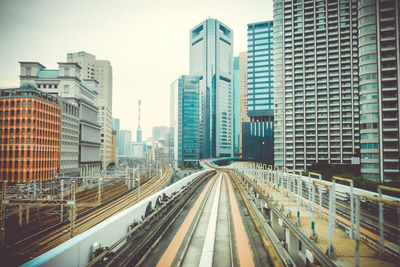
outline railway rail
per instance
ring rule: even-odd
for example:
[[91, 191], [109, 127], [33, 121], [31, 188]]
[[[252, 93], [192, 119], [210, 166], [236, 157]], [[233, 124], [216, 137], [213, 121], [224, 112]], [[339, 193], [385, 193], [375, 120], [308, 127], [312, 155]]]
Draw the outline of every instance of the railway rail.
[[87, 265], [89, 266], [192, 266], [196, 265], [203, 266], [218, 265], [235, 266], [239, 261], [241, 266], [284, 266], [276, 254], [272, 260], [269, 251], [274, 250], [268, 242], [265, 234], [261, 229], [260, 224], [255, 222], [256, 218], [247, 219], [247, 210], [241, 215], [240, 209], [249, 209], [240, 198], [246, 197], [238, 193], [239, 187], [229, 173], [224, 171], [209, 170], [207, 173], [195, 180], [160, 206], [156, 208], [153, 212], [118, 241], [100, 253]]
[[[26, 237], [45, 230], [51, 226], [60, 226], [60, 208], [52, 206], [45, 206], [43, 207], [29, 207], [29, 224], [24, 219], [22, 227], [19, 226], [18, 210], [17, 210], [8, 215], [6, 222], [7, 235], [6, 236], [6, 244], [14, 244]], [[93, 206], [97, 205], [97, 188], [95, 189], [90, 189], [77, 194], [77, 210], [78, 216], [88, 210], [93, 209]], [[103, 192], [102, 199], [102, 203], [112, 201], [114, 198], [127, 190], [127, 187], [123, 182], [115, 185], [106, 185]], [[18, 207], [14, 208], [18, 209]], [[86, 204], [79, 204], [84, 203]]]
[[[177, 216], [189, 202], [201, 185], [209, 178], [215, 174], [215, 171], [211, 171], [202, 175], [169, 199], [130, 231], [122, 238], [99, 255], [88, 264], [88, 266], [132, 266], [139, 265], [145, 260], [152, 248], [155, 247], [163, 236], [168, 230], [169, 226], [173, 223]], [[125, 242], [127, 243], [114, 253], [113, 250]]]
[[[100, 222], [132, 205], [138, 201], [152, 194], [167, 182], [172, 171], [171, 169], [167, 169], [162, 179], [157, 175], [142, 185], [140, 187], [140, 199], [138, 196], [138, 189], [134, 189], [130, 191], [125, 191], [123, 194], [115, 196], [108, 201], [97, 206], [84, 211], [78, 214], [75, 224], [75, 230], [73, 231], [73, 235], [79, 234]], [[68, 222], [55, 225], [21, 240], [9, 246], [6, 250], [13, 254], [13, 260], [17, 265], [35, 257], [45, 252], [67, 240], [71, 237], [71, 227]]]

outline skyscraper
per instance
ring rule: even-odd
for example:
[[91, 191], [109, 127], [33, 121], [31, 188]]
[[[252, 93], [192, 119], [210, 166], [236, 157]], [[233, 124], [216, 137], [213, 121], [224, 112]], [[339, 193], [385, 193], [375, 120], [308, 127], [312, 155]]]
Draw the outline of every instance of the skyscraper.
[[169, 136], [169, 127], [165, 126], [154, 126], [152, 130], [152, 138], [154, 142], [155, 142], [161, 139], [167, 140]]
[[248, 101], [247, 110], [247, 114], [251, 121], [242, 125], [243, 143], [243, 155], [244, 157], [273, 163], [273, 110], [274, 106], [273, 99], [273, 45], [273, 21], [266, 21], [248, 24], [248, 35], [247, 88], [247, 97]]
[[196, 167], [199, 165], [200, 155], [199, 125], [200, 111], [199, 86], [200, 76], [182, 75], [177, 80], [172, 83], [170, 88], [171, 98], [171, 119], [171, 131], [173, 134], [173, 146], [174, 164], [176, 168], [185, 167]]
[[123, 157], [131, 157], [132, 155], [131, 147], [132, 139], [132, 132], [128, 130], [120, 130], [119, 134], [120, 136], [121, 149], [120, 156]]
[[82, 67], [81, 74], [81, 79], [94, 79], [98, 81], [98, 95], [99, 114], [98, 121], [101, 126], [101, 160], [105, 168], [111, 160], [112, 126], [112, 66], [108, 60], [97, 60], [95, 56], [82, 50], [81, 52], [67, 54], [67, 61], [77, 63]]
[[207, 19], [195, 27], [190, 32], [190, 74], [200, 76], [200, 128], [201, 158], [224, 156], [231, 156], [233, 153], [233, 89], [232, 81], [233, 69], [233, 31], [227, 26], [215, 19]]
[[273, 5], [274, 13], [274, 98], [275, 105], [274, 118], [274, 135], [275, 165], [292, 169], [304, 169], [314, 162], [325, 161], [334, 164], [345, 164], [356, 163], [359, 158], [359, 104], [358, 53], [357, 0], [337, 1], [314, 0], [294, 1], [275, 0]]
[[399, 151], [400, 144], [399, 133], [399, 126], [400, 111], [399, 107], [400, 69], [399, 20], [400, 6], [399, 1], [367, 0], [358, 2], [359, 57], [360, 121], [361, 156], [361, 173], [363, 178], [381, 181], [400, 180]]

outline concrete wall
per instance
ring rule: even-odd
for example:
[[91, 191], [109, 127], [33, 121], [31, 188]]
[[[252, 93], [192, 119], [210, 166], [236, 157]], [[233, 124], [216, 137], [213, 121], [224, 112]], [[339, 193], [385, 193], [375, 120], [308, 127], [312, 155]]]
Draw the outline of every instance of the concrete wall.
[[83, 233], [67, 241], [55, 248], [28, 262], [21, 266], [55, 266], [59, 267], [82, 266], [86, 266], [90, 259], [93, 243], [97, 242], [101, 244], [101, 246], [110, 246], [117, 241], [128, 232], [128, 227], [134, 220], [139, 221], [142, 215], [144, 215], [146, 207], [149, 201], [156, 202], [156, 198], [164, 193], [169, 196], [174, 192], [181, 190], [181, 188], [190, 182], [195, 178], [204, 173], [206, 171], [201, 171], [191, 175], [160, 191], [134, 205], [131, 207], [104, 221]]

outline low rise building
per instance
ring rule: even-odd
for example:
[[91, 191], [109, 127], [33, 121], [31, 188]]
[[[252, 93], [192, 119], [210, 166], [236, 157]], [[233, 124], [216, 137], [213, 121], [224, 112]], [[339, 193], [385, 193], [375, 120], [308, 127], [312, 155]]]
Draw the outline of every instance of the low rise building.
[[[69, 151], [72, 153], [63, 153], [61, 163], [67, 163], [68, 166], [61, 168], [67, 170], [69, 169], [69, 162], [75, 161], [79, 161], [79, 174], [82, 176], [93, 176], [96, 172], [100, 171], [101, 166], [100, 155], [100, 126], [97, 122], [98, 113], [97, 96], [98, 98], [97, 88], [98, 84], [97, 81], [92, 79], [82, 80], [80, 75], [81, 67], [76, 63], [70, 63], [66, 62], [58, 63], [59, 68], [55, 70], [50, 70], [38, 62], [20, 62], [21, 70], [20, 80], [21, 84], [28, 82], [33, 83], [40, 90], [49, 94], [63, 99], [64, 102], [68, 102], [72, 106], [79, 108], [79, 125], [77, 120], [70, 120], [70, 116], [63, 115], [63, 123], [67, 127], [63, 130], [68, 132], [68, 134], [62, 134], [61, 147], [61, 151]], [[71, 150], [76, 149], [76, 127], [79, 127], [79, 154], [74, 154]], [[73, 125], [73, 133], [68, 129], [68, 125]]]
[[0, 90], [0, 180], [15, 183], [49, 180], [58, 175], [60, 168], [60, 146], [61, 112], [59, 103], [57, 98], [41, 91], [37, 90], [33, 84], [24, 83], [20, 88], [8, 89], [4, 89]]

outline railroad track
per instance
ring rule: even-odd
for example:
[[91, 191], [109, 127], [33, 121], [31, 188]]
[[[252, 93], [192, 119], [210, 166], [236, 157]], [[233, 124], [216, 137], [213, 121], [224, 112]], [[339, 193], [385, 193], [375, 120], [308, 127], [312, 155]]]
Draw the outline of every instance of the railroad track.
[[[23, 236], [24, 236], [41, 231], [49, 225], [57, 224], [59, 220], [59, 207], [49, 206], [44, 206], [38, 207], [30, 206], [29, 219], [29, 225], [24, 225], [19, 227], [18, 219], [19, 208], [18, 205], [10, 206], [9, 205], [6, 223], [6, 228], [8, 233], [12, 235], [6, 235], [6, 244], [17, 242]], [[96, 187], [77, 193], [76, 198], [76, 203], [85, 203], [85, 204], [77, 206], [77, 212], [80, 213], [85, 211], [91, 209], [91, 205], [87, 203], [93, 203], [93, 207], [97, 202], [97, 185]], [[119, 194], [127, 189], [124, 178], [120, 178], [113, 182], [104, 184], [104, 187], [102, 197], [102, 201], [106, 201], [111, 198]], [[143, 176], [141, 180], [142, 185], [149, 179]], [[68, 190], [65, 190], [64, 200], [69, 197]], [[23, 216], [23, 221], [26, 224], [25, 216]], [[24, 213], [26, 206], [25, 206], [22, 213]]]
[[[24, 225], [21, 229], [18, 224], [18, 215], [16, 215], [17, 211], [14, 212], [11, 217], [7, 219], [6, 223], [7, 223], [6, 227], [8, 235], [6, 235], [6, 244], [12, 244], [16, 243], [20, 240], [24, 239], [25, 236], [32, 235], [35, 233], [40, 232], [50, 227], [49, 226], [59, 225], [60, 215], [59, 216], [60, 208], [52, 206], [53, 207], [30, 207], [30, 212], [29, 225]], [[79, 214], [91, 209], [86, 203], [92, 203], [93, 206], [97, 204], [97, 188], [81, 192], [77, 197], [77, 213]], [[102, 201], [106, 202], [118, 195], [122, 192], [128, 190], [125, 184], [120, 183], [116, 185], [109, 185], [104, 189], [103, 194]], [[79, 203], [85, 203], [84, 205], [79, 205]], [[26, 219], [24, 215], [22, 219]]]
[[[108, 249], [96, 257], [88, 266], [133, 266], [140, 265], [144, 261], [151, 251], [158, 243], [167, 231], [169, 227], [175, 220], [194, 196], [200, 186], [211, 177], [215, 175], [215, 171], [210, 171], [203, 174], [186, 186], [178, 193], [172, 196], [169, 200], [142, 221], [142, 223], [136, 226], [122, 238]], [[116, 253], [112, 253], [112, 250], [126, 240], [127, 240], [126, 244], [119, 249]]]
[[[50, 228], [22, 240], [8, 248], [20, 261], [22, 257], [25, 260], [33, 258], [64, 242], [70, 238], [70, 227], [69, 223], [63, 223]], [[86, 230], [104, 220], [134, 204], [139, 200], [137, 197], [137, 190], [135, 189], [114, 198], [110, 202], [104, 203], [97, 207], [93, 208], [78, 215], [75, 225], [74, 235], [78, 234]], [[152, 194], [160, 188], [167, 180], [171, 171], [169, 168], [161, 181], [157, 175], [140, 187], [140, 200]]]

